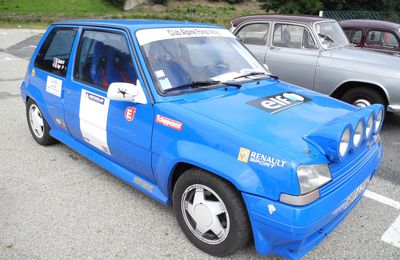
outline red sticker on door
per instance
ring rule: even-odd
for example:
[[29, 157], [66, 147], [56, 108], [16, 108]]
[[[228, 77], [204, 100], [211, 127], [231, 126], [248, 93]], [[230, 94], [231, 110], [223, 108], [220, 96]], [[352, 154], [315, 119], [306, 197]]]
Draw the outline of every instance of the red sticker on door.
[[134, 118], [136, 112], [136, 108], [132, 107], [127, 107], [125, 111], [125, 119], [128, 121], [132, 121]]
[[157, 114], [156, 117], [156, 123], [158, 123], [167, 127], [177, 130], [181, 131], [182, 129], [183, 123]]

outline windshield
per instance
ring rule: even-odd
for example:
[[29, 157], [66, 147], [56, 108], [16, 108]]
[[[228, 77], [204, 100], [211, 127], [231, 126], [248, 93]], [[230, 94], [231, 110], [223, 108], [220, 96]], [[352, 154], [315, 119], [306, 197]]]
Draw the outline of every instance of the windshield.
[[254, 74], [264, 74], [268, 72], [231, 33], [225, 29], [203, 28], [169, 28], [164, 29], [148, 29], [138, 31], [136, 35], [152, 75], [154, 81], [162, 93], [170, 92], [174, 89], [182, 91], [182, 86], [197, 86], [204, 82], [209, 87], [220, 82], [246, 80], [246, 77], [239, 78], [240, 76], [253, 73]]
[[316, 23], [315, 25], [315, 29], [317, 33], [319, 40], [320, 41], [323, 48], [326, 49], [345, 46], [345, 45], [349, 45], [348, 39], [347, 38], [339, 24], [335, 21], [331, 21], [333, 22], [324, 22]]

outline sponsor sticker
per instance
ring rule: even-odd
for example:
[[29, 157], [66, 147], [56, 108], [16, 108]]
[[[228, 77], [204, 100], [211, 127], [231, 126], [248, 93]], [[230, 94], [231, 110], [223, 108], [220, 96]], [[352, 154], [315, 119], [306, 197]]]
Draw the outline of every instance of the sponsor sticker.
[[151, 193], [152, 191], [153, 193], [153, 190], [154, 186], [145, 181], [138, 177], [134, 177], [133, 182], [137, 185], [141, 187]]
[[57, 58], [58, 57], [54, 57], [53, 60], [52, 67], [57, 69], [60, 70], [64, 69], [65, 67], [65, 60]]
[[176, 130], [181, 131], [183, 126], [183, 123], [169, 118], [161, 115], [156, 114], [156, 123], [160, 124], [165, 126]]
[[31, 71], [31, 75], [34, 76], [35, 76], [35, 69], [32, 69]]
[[49, 76], [47, 76], [46, 87], [46, 92], [47, 92], [54, 95], [58, 97], [61, 97], [62, 85], [62, 80]]
[[61, 119], [57, 117], [55, 117], [55, 121], [57, 125], [63, 128], [66, 128], [66, 124], [65, 124], [64, 120]]
[[103, 97], [99, 96], [96, 95], [88, 92], [86, 92], [86, 95], [88, 99], [94, 102], [98, 103], [102, 105], [104, 104], [105, 100]]
[[134, 118], [136, 112], [136, 108], [132, 107], [127, 107], [125, 111], [125, 119], [128, 121], [132, 121]]
[[295, 106], [311, 101], [311, 99], [295, 93], [291, 92], [284, 92], [281, 93], [265, 97], [251, 101], [246, 104], [248, 104], [268, 112], [271, 114], [274, 114]]
[[247, 163], [249, 162], [259, 164], [259, 165], [271, 168], [278, 167], [284, 167], [285, 163], [287, 162], [261, 153], [256, 152], [246, 148], [240, 147], [237, 159], [238, 160], [242, 162]]

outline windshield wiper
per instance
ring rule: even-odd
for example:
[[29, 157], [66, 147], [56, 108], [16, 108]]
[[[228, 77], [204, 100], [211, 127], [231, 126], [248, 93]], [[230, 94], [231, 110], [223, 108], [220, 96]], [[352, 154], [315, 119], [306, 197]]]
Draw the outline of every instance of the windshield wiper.
[[276, 75], [269, 74], [265, 72], [260, 72], [262, 71], [254, 72], [255, 71], [251, 72], [232, 78], [235, 80], [236, 79], [250, 77], [248, 76], [264, 75], [275, 79], [279, 79], [280, 78]]
[[180, 90], [191, 88], [192, 89], [196, 89], [208, 86], [216, 85], [221, 83], [220, 81], [212, 80], [208, 81], [195, 81], [177, 86], [169, 89], [164, 90], [164, 93], [167, 93]]

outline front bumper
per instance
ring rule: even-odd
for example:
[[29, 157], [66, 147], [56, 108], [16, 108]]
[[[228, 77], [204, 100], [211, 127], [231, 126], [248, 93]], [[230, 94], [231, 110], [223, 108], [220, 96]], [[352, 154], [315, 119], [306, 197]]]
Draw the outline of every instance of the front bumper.
[[253, 232], [254, 240], [257, 252], [262, 255], [274, 254], [293, 259], [298, 259], [318, 245], [329, 233], [335, 229], [357, 203], [360, 201], [365, 190], [346, 208], [347, 199], [353, 191], [362, 184], [364, 180], [372, 178], [376, 171], [380, 163], [383, 154], [381, 144], [379, 143], [372, 146], [364, 156], [362, 162], [357, 161], [355, 166], [350, 168], [351, 172], [346, 173], [350, 178], [338, 185], [333, 185], [334, 189], [329, 192], [322, 193], [321, 198], [308, 205], [299, 207], [285, 204], [272, 200], [245, 193], [242, 193], [244, 200], [248, 210]]

